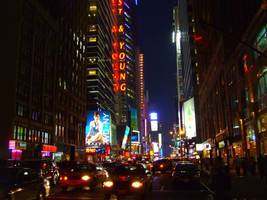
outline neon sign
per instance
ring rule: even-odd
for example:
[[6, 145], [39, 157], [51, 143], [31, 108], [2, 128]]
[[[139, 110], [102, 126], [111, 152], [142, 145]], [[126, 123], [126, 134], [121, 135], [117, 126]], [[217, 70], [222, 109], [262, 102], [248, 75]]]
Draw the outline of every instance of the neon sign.
[[[125, 51], [125, 42], [121, 40], [118, 39], [112, 44], [113, 48], [112, 58], [113, 80], [113, 90], [116, 92], [125, 92], [127, 87], [126, 84], [126, 79], [127, 79], [125, 70], [126, 68], [126, 64], [125, 60], [126, 56]], [[115, 16], [116, 17], [120, 17], [118, 16], [122, 15], [123, 11], [124, 0], [111, 0], [112, 10]], [[124, 32], [124, 25], [120, 24], [114, 24], [111, 29], [111, 33], [115, 35], [115, 38], [119, 38], [119, 34], [123, 34]]]

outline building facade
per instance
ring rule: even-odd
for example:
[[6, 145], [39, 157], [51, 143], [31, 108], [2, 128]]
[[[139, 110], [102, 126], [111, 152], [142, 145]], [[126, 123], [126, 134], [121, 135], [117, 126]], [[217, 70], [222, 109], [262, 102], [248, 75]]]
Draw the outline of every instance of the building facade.
[[[75, 151], [84, 147], [84, 143], [82, 139], [84, 136], [85, 114], [85, 82], [84, 69], [85, 58], [82, 50], [84, 46], [84, 27], [83, 20], [85, 16], [84, 7], [86, 1], [70, 1], [67, 6], [61, 0], [56, 3], [52, 1], [20, 1], [16, 4], [13, 15], [17, 17], [18, 21], [12, 25], [16, 31], [16, 42], [12, 48], [17, 52], [13, 58], [16, 62], [10, 63], [9, 72], [11, 84], [10, 91], [12, 91], [12, 95], [5, 95], [10, 102], [8, 107], [9, 111], [9, 119], [5, 125], [6, 126], [4, 146], [10, 149], [4, 157], [15, 159], [22, 159], [43, 158], [48, 157], [61, 159], [74, 159], [75, 155]], [[80, 40], [79, 44], [72, 40], [75, 33]], [[68, 10], [72, 10], [72, 14], [70, 15]], [[64, 158], [62, 156], [65, 151]]]
[[221, 157], [230, 165], [233, 158], [238, 155], [247, 158], [251, 157], [256, 159], [259, 155], [266, 154], [265, 108], [264, 97], [265, 94], [264, 69], [266, 65], [266, 1], [239, 1], [231, 2], [219, 1], [215, 3], [209, 0], [202, 2], [198, 2], [192, 1], [192, 10], [196, 33], [201, 39], [196, 42], [199, 78], [199, 119], [200, 127], [199, 132], [204, 143], [212, 147], [203, 151], [203, 157]]
[[115, 22], [112, 27], [111, 32], [117, 40], [113, 44], [112, 62], [113, 70], [113, 89], [116, 95], [116, 103], [115, 107], [116, 113], [116, 117], [118, 125], [118, 133], [117, 138], [118, 144], [121, 144], [127, 128], [128, 126], [130, 129], [130, 133], [128, 149], [129, 151], [132, 147], [131, 142], [131, 136], [133, 132], [137, 133], [140, 138], [140, 132], [138, 129], [138, 112], [138, 100], [136, 60], [135, 39], [134, 31], [135, 27], [134, 22], [134, 14], [136, 2], [127, 0], [121, 0], [117, 1], [113, 0], [115, 1], [111, 1], [112, 7], [117, 20]]

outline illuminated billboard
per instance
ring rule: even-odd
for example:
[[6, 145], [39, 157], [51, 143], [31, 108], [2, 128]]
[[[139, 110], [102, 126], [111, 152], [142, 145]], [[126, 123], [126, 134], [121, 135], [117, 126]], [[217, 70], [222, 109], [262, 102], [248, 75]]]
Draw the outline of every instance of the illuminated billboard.
[[183, 107], [184, 124], [185, 128], [186, 135], [189, 139], [190, 138], [196, 137], [196, 126], [195, 115], [194, 98], [192, 98], [184, 102]]
[[140, 141], [140, 132], [138, 131], [133, 131], [131, 137], [131, 142], [134, 143], [139, 143]]
[[85, 135], [86, 137], [85, 144], [87, 145], [91, 145], [96, 143], [100, 144], [110, 144], [110, 124], [111, 122], [110, 117], [110, 113], [107, 111], [88, 111], [87, 114], [86, 131]]
[[127, 126], [126, 125], [124, 136], [122, 143], [122, 144], [121, 148], [124, 149], [126, 148], [126, 144], [127, 144], [128, 137], [130, 130], [131, 129]]
[[154, 154], [155, 153], [159, 153], [159, 146], [157, 142], [152, 142], [152, 146]]
[[150, 112], [150, 119], [151, 127], [151, 131], [158, 131], [158, 114], [156, 112], [152, 112], [151, 114]]
[[151, 131], [158, 131], [158, 121], [151, 121]]
[[131, 116], [131, 129], [134, 130], [138, 131], [138, 119], [137, 121], [138, 116], [137, 109], [133, 108], [130, 108]]
[[157, 113], [153, 112], [154, 113], [150, 113], [150, 119], [153, 120], [158, 120], [158, 116]]

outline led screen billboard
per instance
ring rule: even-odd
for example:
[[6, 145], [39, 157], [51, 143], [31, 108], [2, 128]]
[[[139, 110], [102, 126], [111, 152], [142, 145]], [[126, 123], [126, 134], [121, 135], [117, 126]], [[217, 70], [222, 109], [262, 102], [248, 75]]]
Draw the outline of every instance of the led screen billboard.
[[91, 145], [96, 143], [101, 144], [99, 143], [106, 144], [110, 144], [110, 121], [111, 123], [110, 117], [110, 113], [107, 111], [88, 111], [87, 114], [86, 133], [86, 139], [85, 144], [87, 145]]
[[151, 114], [150, 112], [150, 119], [153, 120], [158, 120], [158, 116], [156, 112], [152, 112]]
[[124, 149], [126, 148], [126, 144], [127, 144], [128, 137], [130, 130], [131, 129], [127, 126], [126, 125], [124, 136], [122, 143], [122, 144], [121, 148]]
[[195, 115], [194, 98], [192, 98], [184, 102], [183, 107], [184, 125], [185, 127], [186, 135], [189, 139], [190, 138], [196, 137], [196, 126]]
[[151, 131], [158, 131], [158, 121], [151, 121]]
[[131, 116], [131, 129], [134, 130], [138, 131], [138, 122], [137, 117], [138, 119], [137, 109], [133, 108], [130, 108]]
[[133, 131], [131, 137], [131, 142], [134, 143], [139, 143], [140, 141], [139, 137], [140, 135], [139, 131]]

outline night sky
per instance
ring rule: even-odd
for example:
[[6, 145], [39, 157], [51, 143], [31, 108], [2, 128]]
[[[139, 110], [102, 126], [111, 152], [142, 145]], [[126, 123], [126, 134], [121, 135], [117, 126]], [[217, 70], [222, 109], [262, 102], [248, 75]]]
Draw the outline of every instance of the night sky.
[[[149, 97], [150, 111], [158, 112], [159, 120], [163, 122], [165, 126], [163, 127], [165, 136], [169, 132], [166, 130], [170, 128], [175, 121], [175, 106], [176, 84], [176, 68], [175, 45], [171, 42], [172, 28], [172, 11], [175, 0], [139, 0], [139, 4], [137, 10], [137, 41], [142, 53], [144, 53], [144, 64], [145, 88], [149, 93]], [[167, 140], [163, 141], [165, 145], [164, 152], [168, 154], [171, 153], [167, 149], [168, 144], [171, 144], [169, 135]]]

